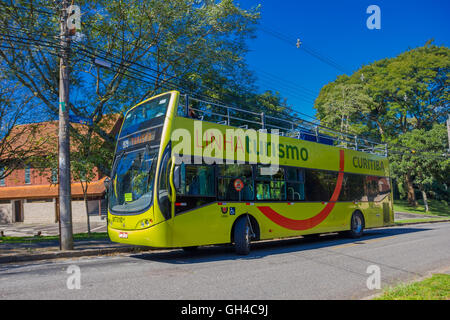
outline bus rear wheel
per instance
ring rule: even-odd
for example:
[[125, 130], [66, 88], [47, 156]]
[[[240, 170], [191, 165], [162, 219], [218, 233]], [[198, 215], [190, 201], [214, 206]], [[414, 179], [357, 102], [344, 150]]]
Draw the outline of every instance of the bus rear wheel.
[[234, 236], [235, 250], [237, 254], [242, 255], [248, 255], [250, 251], [251, 233], [251, 227], [248, 221], [247, 217], [240, 217], [236, 222], [234, 230]]
[[363, 234], [365, 224], [364, 223], [364, 218], [361, 212], [357, 211], [353, 213], [351, 220], [351, 228], [348, 232], [349, 237], [354, 238], [360, 238]]

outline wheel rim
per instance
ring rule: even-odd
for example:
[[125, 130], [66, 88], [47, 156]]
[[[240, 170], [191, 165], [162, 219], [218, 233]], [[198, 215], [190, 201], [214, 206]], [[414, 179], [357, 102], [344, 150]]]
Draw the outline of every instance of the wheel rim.
[[248, 225], [246, 225], [245, 231], [245, 235], [244, 235], [247, 246], [250, 242], [250, 229]]
[[358, 234], [361, 232], [362, 228], [362, 221], [360, 216], [358, 215], [354, 215], [353, 218], [353, 231]]

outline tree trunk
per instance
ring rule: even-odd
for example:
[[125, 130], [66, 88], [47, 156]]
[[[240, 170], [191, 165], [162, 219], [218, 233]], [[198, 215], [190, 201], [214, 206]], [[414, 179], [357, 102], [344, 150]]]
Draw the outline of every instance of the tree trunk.
[[85, 195], [84, 198], [85, 206], [86, 210], [87, 222], [88, 235], [90, 235], [90, 220], [89, 215], [88, 204], [87, 195]]
[[428, 204], [427, 197], [425, 190], [421, 189], [422, 195], [424, 201], [425, 211], [428, 212], [429, 212], [429, 208]]
[[90, 223], [89, 210], [88, 206], [87, 191], [88, 186], [86, 181], [86, 185], [84, 188], [83, 182], [80, 182], [82, 187], [83, 195], [85, 206], [87, 221], [87, 227], [89, 237], [90, 235]]
[[413, 182], [411, 177], [409, 173], [407, 173], [405, 177], [405, 181], [407, 186], [407, 191], [408, 201], [409, 205], [416, 207], [418, 204], [415, 195], [413, 186]]

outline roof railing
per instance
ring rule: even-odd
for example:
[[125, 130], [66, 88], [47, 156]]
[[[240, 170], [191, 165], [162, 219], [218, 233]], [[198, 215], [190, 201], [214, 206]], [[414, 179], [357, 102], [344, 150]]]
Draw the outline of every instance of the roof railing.
[[342, 148], [357, 150], [386, 157], [387, 155], [387, 144], [372, 141], [357, 135], [336, 131], [320, 125], [294, 116], [290, 119], [286, 118], [290, 115], [281, 115], [285, 118], [267, 115], [265, 112], [256, 112], [226, 105], [208, 100], [203, 100], [187, 95], [181, 95], [180, 103], [178, 109], [178, 115], [199, 120], [246, 129], [265, 130], [265, 132], [275, 129], [278, 130], [278, 135], [288, 137], [331, 145]]

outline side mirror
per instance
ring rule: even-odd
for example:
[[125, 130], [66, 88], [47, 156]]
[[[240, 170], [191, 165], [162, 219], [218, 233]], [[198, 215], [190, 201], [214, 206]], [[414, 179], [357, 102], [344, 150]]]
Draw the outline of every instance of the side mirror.
[[110, 187], [111, 183], [111, 179], [108, 177], [106, 177], [104, 181], [104, 185], [107, 192], [108, 191]]
[[174, 169], [173, 181], [175, 189], [178, 190], [180, 187], [180, 169], [181, 169], [179, 165], [176, 165]]

